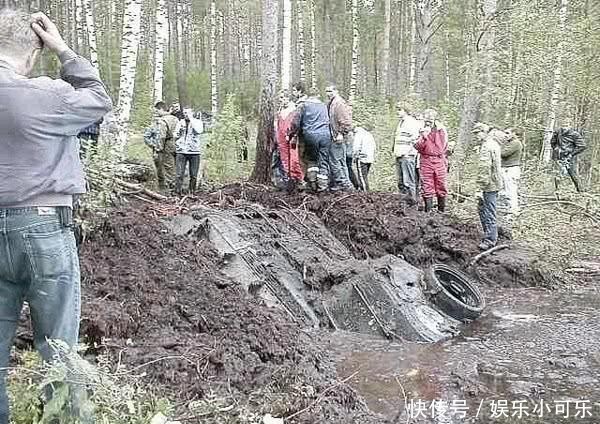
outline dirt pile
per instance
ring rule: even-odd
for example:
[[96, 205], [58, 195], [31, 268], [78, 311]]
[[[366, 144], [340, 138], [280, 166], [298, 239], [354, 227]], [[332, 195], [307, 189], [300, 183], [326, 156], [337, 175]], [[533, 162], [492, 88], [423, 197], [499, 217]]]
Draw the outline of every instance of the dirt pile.
[[[384, 193], [324, 194], [317, 196], [303, 193], [290, 195], [282, 192], [275, 192], [260, 186], [235, 184], [202, 197], [226, 206], [241, 201], [255, 202], [276, 209], [283, 209], [298, 216], [311, 212], [317, 215], [331, 232], [359, 259], [376, 258], [389, 254], [400, 256], [413, 265], [424, 269], [434, 263], [444, 263], [461, 268], [485, 284], [508, 287], [521, 286], [539, 286], [548, 287], [555, 284], [557, 277], [540, 258], [524, 246], [512, 244], [511, 248], [483, 258], [473, 267], [468, 266], [471, 260], [480, 253], [478, 249], [481, 233], [477, 222], [465, 223], [449, 214], [434, 213], [429, 215], [405, 207], [400, 203], [398, 194]], [[506, 239], [499, 243], [508, 243]]]
[[91, 345], [104, 341], [105, 345], [121, 362], [138, 373], [146, 372], [148, 382], [164, 389], [182, 400], [202, 397], [213, 391], [234, 396], [238, 404], [247, 403], [256, 409], [278, 416], [286, 416], [317, 402], [308, 412], [299, 415], [293, 422], [337, 422], [369, 422], [363, 404], [354, 392], [344, 384], [327, 391], [336, 381], [334, 365], [309, 334], [303, 332], [278, 311], [267, 308], [220, 274], [221, 259], [208, 243], [175, 236], [145, 205], [141, 204], [115, 211], [99, 231], [82, 245], [81, 254], [83, 293], [82, 333]]

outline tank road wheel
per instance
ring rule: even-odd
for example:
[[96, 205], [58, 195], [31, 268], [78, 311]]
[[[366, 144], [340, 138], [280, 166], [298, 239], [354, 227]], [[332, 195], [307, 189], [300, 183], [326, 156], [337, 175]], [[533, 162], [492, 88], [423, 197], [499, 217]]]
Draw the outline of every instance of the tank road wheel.
[[426, 274], [427, 281], [430, 288], [431, 300], [439, 309], [447, 315], [457, 320], [464, 322], [469, 322], [478, 318], [482, 313], [485, 307], [485, 300], [480, 291], [465, 274], [446, 265], [440, 264], [436, 264], [431, 267]]

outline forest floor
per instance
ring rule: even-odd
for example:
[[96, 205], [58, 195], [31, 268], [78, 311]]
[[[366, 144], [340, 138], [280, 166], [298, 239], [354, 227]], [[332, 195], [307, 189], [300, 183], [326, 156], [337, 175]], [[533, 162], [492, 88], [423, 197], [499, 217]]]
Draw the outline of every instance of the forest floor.
[[[599, 416], [600, 377], [598, 352], [600, 295], [580, 282], [574, 284], [557, 268], [523, 245], [514, 244], [469, 266], [478, 253], [479, 229], [448, 214], [427, 215], [403, 208], [394, 194], [289, 195], [250, 185], [231, 185], [211, 193], [161, 203], [129, 199], [109, 215], [81, 246], [83, 296], [82, 329], [86, 342], [130, 367], [144, 370], [146, 383], [183, 404], [193, 401], [203, 402], [204, 410], [179, 410], [183, 422], [214, 423], [260, 423], [263, 415], [268, 413], [292, 423], [351, 423], [418, 422], [471, 422], [481, 401], [497, 399], [533, 401], [540, 400], [589, 399]], [[310, 232], [311, 222], [321, 222], [353, 259], [370, 261], [389, 255], [400, 256], [415, 267], [425, 269], [434, 263], [444, 263], [462, 269], [478, 282], [488, 299], [488, 307], [482, 318], [465, 328], [459, 337], [433, 344], [391, 341], [375, 335], [311, 328], [301, 325], [279, 309], [266, 306], [264, 300], [249, 293], [225, 271], [231, 259], [201, 235], [202, 224], [177, 230], [183, 216], [199, 222], [198, 212], [233, 210], [250, 205], [259, 205], [257, 215], [269, 217], [269, 226], [279, 228], [283, 216], [298, 233]], [[439, 418], [444, 405], [431, 408], [434, 399], [447, 402], [466, 400], [471, 408], [466, 418]], [[310, 289], [327, 292], [343, 281], [329, 273]], [[410, 404], [422, 399], [430, 409], [416, 415]], [[558, 419], [540, 418], [526, 422], [564, 422]], [[331, 245], [328, 250], [342, 249]]]

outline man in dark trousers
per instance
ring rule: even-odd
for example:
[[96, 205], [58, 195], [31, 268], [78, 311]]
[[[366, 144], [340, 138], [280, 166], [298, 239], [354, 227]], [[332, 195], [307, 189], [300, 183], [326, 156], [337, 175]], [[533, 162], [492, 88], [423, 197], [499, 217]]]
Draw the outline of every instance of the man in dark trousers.
[[306, 94], [304, 83], [295, 83], [292, 88], [292, 94], [297, 100], [297, 108], [288, 131], [288, 142], [296, 136], [301, 136], [304, 147], [304, 159], [307, 163], [306, 178], [310, 189], [321, 192], [327, 190], [329, 182], [329, 154], [331, 139], [327, 106], [317, 98]]
[[[12, 342], [24, 301], [28, 302], [31, 313], [35, 346], [45, 361], [52, 361], [56, 352], [49, 340], [59, 340], [72, 347], [78, 342], [80, 312], [80, 270], [73, 229], [72, 214], [73, 196], [85, 193], [84, 173], [79, 156], [77, 136], [80, 130], [97, 121], [112, 109], [111, 100], [96, 70], [89, 61], [79, 56], [68, 47], [54, 23], [43, 13], [29, 14], [18, 10], [5, 9], [0, 12], [0, 252], [0, 393], [0, 424], [9, 424], [9, 414], [5, 380]], [[61, 63], [61, 79], [54, 80], [47, 77], [29, 78], [43, 47], [53, 53]], [[70, 386], [71, 404], [74, 410], [78, 409], [76, 386]], [[89, 423], [90, 416], [78, 416], [78, 422]]]
[[[559, 163], [561, 170], [561, 175], [569, 175], [577, 191], [581, 193], [583, 189], [580, 181], [578, 175], [577, 165], [578, 157], [586, 148], [586, 144], [584, 139], [578, 131], [568, 126], [564, 126], [555, 131], [551, 140], [552, 154], [552, 158]], [[558, 190], [558, 179], [556, 185]]]

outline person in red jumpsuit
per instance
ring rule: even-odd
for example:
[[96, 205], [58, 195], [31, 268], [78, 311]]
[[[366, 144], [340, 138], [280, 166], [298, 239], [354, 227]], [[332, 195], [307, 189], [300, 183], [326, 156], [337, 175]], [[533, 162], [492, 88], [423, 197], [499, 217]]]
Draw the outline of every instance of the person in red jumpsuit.
[[299, 156], [297, 145], [298, 141], [296, 136], [290, 139], [286, 138], [288, 133], [296, 112], [296, 106], [287, 91], [283, 91], [280, 95], [280, 109], [276, 118], [276, 139], [279, 152], [285, 180], [295, 186], [304, 181], [304, 175]]
[[438, 210], [443, 213], [446, 208], [448, 163], [447, 161], [448, 143], [447, 134], [445, 128], [436, 126], [437, 112], [432, 109], [428, 109], [423, 112], [424, 124], [424, 128], [421, 129], [420, 136], [414, 147], [420, 153], [420, 174], [422, 189], [422, 193], [425, 204], [425, 211], [428, 212], [432, 210], [434, 197], [437, 197]]

